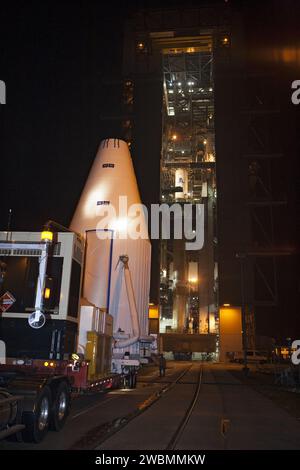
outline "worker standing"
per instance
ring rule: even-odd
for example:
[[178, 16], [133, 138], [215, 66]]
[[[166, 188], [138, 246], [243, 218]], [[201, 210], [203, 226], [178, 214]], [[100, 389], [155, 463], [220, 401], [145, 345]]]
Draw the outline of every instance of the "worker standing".
[[163, 355], [164, 354], [160, 354], [159, 361], [159, 371], [160, 377], [165, 376], [166, 362], [166, 360]]

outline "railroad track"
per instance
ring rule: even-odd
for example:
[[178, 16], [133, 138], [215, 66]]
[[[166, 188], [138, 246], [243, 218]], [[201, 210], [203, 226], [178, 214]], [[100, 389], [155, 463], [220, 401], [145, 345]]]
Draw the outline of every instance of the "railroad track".
[[[139, 411], [146, 411], [155, 403], [167, 393], [180, 385], [195, 385], [192, 397], [180, 422], [175, 431], [172, 435], [168, 443], [165, 447], [165, 450], [175, 450], [177, 444], [180, 440], [191, 417], [198, 400], [201, 388], [203, 373], [203, 364], [200, 364], [196, 380], [184, 380], [187, 374], [195, 368], [196, 364], [191, 364], [183, 370], [178, 376], [165, 387], [151, 400], [151, 397], [146, 400], [143, 406], [139, 406]], [[98, 445], [100, 446], [114, 434], [122, 429], [130, 423], [131, 421], [142, 413], [138, 413], [122, 425], [119, 430], [114, 432], [106, 437], [107, 438], [101, 440]], [[156, 432], [155, 428], [152, 432]]]
[[[183, 371], [172, 380], [168, 381], [166, 385], [148, 397], [144, 402], [140, 403], [134, 411], [124, 416], [114, 419], [113, 421], [104, 423], [97, 427], [92, 429], [78, 441], [72, 445], [71, 449], [79, 448], [82, 449], [94, 449], [122, 430], [134, 419], [139, 416], [147, 410], [163, 396], [171, 390], [178, 384], [179, 384], [185, 375], [192, 369], [193, 365], [189, 364]], [[155, 378], [153, 381], [149, 381], [149, 383], [157, 383]]]
[[[90, 412], [91, 410], [96, 409], [100, 407], [113, 400], [122, 399], [122, 395], [113, 395], [113, 398], [109, 393], [106, 399], [102, 401], [94, 403], [90, 405], [85, 406], [70, 416], [69, 420], [71, 421], [85, 414]], [[157, 380], [161, 377], [155, 377], [148, 380], [138, 380], [138, 383], [141, 383], [149, 385], [153, 385], [158, 384], [158, 385], [171, 384], [171, 387], [181, 380], [181, 379], [188, 371], [192, 367], [189, 365], [184, 371], [174, 378], [170, 377], [169, 380], [167, 377], [162, 380]], [[169, 387], [162, 387], [162, 390], [166, 389]]]
[[201, 388], [203, 373], [203, 365], [202, 363], [200, 369], [199, 367], [198, 378], [194, 394], [190, 403], [183, 417], [176, 430], [173, 434], [167, 446], [166, 445], [166, 450], [175, 450], [176, 446], [184, 432], [187, 425], [190, 419], [194, 409], [198, 401], [199, 396]]

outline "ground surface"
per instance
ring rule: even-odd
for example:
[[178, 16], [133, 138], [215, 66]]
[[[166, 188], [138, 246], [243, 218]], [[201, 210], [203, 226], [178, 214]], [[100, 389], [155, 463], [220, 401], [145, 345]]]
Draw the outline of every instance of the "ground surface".
[[[49, 432], [43, 443], [37, 444], [16, 443], [4, 441], [0, 442], [0, 450], [9, 449], [68, 449], [72, 448], [125, 449], [166, 449], [177, 431], [194, 396], [202, 366], [201, 363], [169, 362], [165, 378], [159, 378], [157, 368], [153, 367], [144, 368], [140, 375], [138, 386], [135, 390], [127, 391], [117, 390], [106, 394], [86, 396], [74, 400], [72, 410], [64, 429], [59, 433]], [[189, 420], [176, 441], [176, 449], [300, 449], [300, 395], [280, 390], [272, 384], [272, 378], [267, 378], [262, 374], [251, 372], [247, 380], [240, 372], [241, 366], [214, 364], [204, 364], [199, 395]], [[140, 414], [136, 412], [138, 407], [142, 408], [158, 394], [161, 396]], [[173, 382], [185, 372], [177, 383]], [[125, 416], [124, 426], [119, 426]], [[113, 435], [111, 430], [118, 430]]]

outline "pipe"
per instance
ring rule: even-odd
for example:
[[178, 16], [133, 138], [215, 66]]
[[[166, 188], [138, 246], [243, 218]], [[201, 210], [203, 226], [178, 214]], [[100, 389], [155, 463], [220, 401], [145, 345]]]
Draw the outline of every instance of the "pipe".
[[[47, 266], [49, 254], [49, 250], [51, 242], [47, 240], [43, 243], [44, 247], [41, 254], [39, 262], [39, 275], [37, 283], [35, 302], [34, 322], [39, 322], [41, 316], [42, 316], [44, 308], [44, 291], [46, 283], [47, 271]], [[29, 316], [28, 320], [31, 318]]]
[[117, 333], [114, 337], [115, 341], [114, 347], [119, 349], [120, 348], [124, 348], [132, 345], [138, 341], [140, 336], [140, 332], [139, 319], [136, 304], [132, 282], [131, 276], [128, 264], [129, 259], [128, 255], [121, 255], [118, 260], [123, 263], [124, 271], [124, 275], [127, 295], [128, 299], [131, 318], [132, 327], [133, 331], [133, 336], [126, 339], [116, 339]]
[[139, 337], [140, 341], [149, 342], [153, 342], [155, 338], [152, 336], [148, 335], [144, 335]]
[[113, 336], [114, 336], [115, 339], [127, 339], [131, 336], [129, 334], [125, 334], [123, 331], [123, 333], [117, 332], [115, 332]]

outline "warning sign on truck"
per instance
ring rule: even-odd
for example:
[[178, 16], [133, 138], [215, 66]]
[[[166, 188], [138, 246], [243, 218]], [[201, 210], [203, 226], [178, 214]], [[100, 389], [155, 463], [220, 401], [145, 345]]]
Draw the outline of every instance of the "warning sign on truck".
[[0, 311], [3, 313], [7, 311], [14, 303], [16, 300], [12, 294], [8, 291], [7, 290], [0, 298]]

